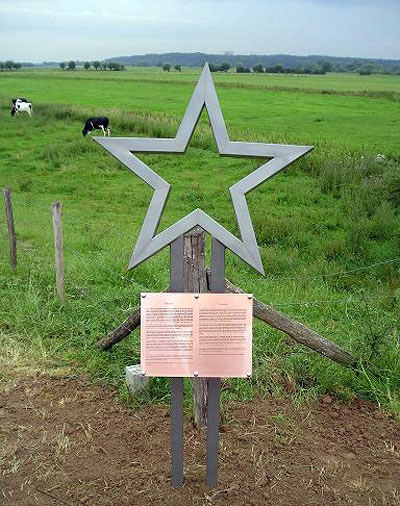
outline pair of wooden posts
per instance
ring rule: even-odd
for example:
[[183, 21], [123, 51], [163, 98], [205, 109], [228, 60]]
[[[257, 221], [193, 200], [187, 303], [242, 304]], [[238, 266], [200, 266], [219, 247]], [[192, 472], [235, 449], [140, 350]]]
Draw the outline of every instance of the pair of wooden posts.
[[[52, 214], [55, 254], [57, 292], [61, 302], [65, 302], [64, 275], [63, 244], [62, 225], [62, 205], [61, 201], [52, 204], [51, 209]], [[9, 253], [10, 265], [12, 269], [16, 269], [17, 265], [17, 245], [13, 210], [11, 196], [11, 192], [9, 188], [4, 188], [3, 193], [4, 203], [7, 223], [9, 244]]]

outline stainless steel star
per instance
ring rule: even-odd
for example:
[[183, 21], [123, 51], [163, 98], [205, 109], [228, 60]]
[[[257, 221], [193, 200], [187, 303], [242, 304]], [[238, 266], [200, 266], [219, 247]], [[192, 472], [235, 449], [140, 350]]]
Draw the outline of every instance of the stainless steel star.
[[[97, 142], [155, 190], [153, 195], [128, 267], [132, 269], [196, 226], [201, 227], [226, 247], [262, 274], [264, 274], [263, 267], [245, 195], [314, 148], [310, 146], [286, 145], [248, 142], [235, 142], [230, 140], [228, 134], [208, 64], [206, 63], [178, 130], [175, 138], [93, 137]], [[201, 209], [196, 209], [157, 235], [157, 229], [171, 188], [170, 184], [134, 155], [134, 153], [185, 153], [204, 107], [206, 107], [219, 154], [225, 156], [264, 158], [269, 160], [257, 169], [233, 185], [229, 189], [239, 228], [241, 240], [222, 226]]]

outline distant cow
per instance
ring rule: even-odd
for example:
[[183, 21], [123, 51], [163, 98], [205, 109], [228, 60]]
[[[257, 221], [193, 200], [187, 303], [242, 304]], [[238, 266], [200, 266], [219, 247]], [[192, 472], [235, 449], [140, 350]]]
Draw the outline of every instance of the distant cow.
[[89, 133], [96, 129], [101, 129], [103, 132], [103, 136], [110, 135], [109, 120], [107, 117], [91, 117], [87, 119], [87, 120], [82, 131], [83, 136], [85, 136]]
[[10, 112], [11, 116], [13, 116], [17, 113], [18, 114], [21, 112], [25, 112], [31, 116], [32, 112], [32, 103], [28, 102], [26, 99], [22, 98], [15, 98], [17, 99], [12, 99], [13, 106]]

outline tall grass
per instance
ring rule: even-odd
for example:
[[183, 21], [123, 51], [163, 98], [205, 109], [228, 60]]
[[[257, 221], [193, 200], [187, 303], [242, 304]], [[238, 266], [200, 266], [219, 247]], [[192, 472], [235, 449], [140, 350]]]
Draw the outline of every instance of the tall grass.
[[[12, 187], [19, 249], [19, 266], [15, 273], [8, 268], [6, 247], [0, 248], [0, 345], [8, 351], [1, 359], [1, 366], [42, 371], [61, 370], [70, 375], [87, 370], [95, 381], [105, 381], [123, 389], [123, 367], [139, 360], [140, 348], [137, 332], [106, 354], [96, 349], [95, 342], [127, 316], [137, 302], [141, 290], [164, 290], [168, 283], [168, 253], [164, 252], [129, 274], [124, 270], [152, 194], [94, 143], [82, 137], [79, 130], [88, 116], [107, 114], [114, 129], [129, 135], [174, 137], [180, 121], [164, 114], [127, 113], [118, 109], [103, 109], [38, 104], [29, 124], [21, 119], [9, 124], [13, 135], [4, 134], [2, 151], [5, 162], [0, 168], [0, 182]], [[227, 254], [227, 275], [244, 289], [308, 325], [352, 352], [360, 362], [357, 370], [347, 370], [285, 339], [281, 334], [257, 322], [254, 327], [254, 377], [250, 382], [227, 380], [224, 396], [247, 399], [257, 395], [284, 394], [286, 385], [292, 385], [299, 396], [331, 392], [341, 400], [360, 394], [400, 411], [399, 313], [400, 305], [400, 263], [384, 263], [400, 256], [399, 183], [399, 165], [396, 159], [379, 162], [374, 158], [355, 152], [339, 153], [326, 144], [320, 144], [317, 151], [247, 196], [267, 276], [263, 281], [232, 255]], [[174, 161], [161, 155], [152, 155], [148, 162], [154, 168], [164, 170], [166, 179], [175, 181], [179, 194], [164, 211], [170, 222], [195, 207], [208, 205], [224, 221], [231, 211], [230, 199], [225, 199], [226, 182], [256, 168], [258, 161], [216, 159], [211, 129], [201, 120], [186, 156]], [[64, 225], [67, 303], [62, 306], [57, 299], [54, 278], [50, 202], [58, 198], [64, 201]], [[164, 400], [169, 396], [168, 381], [156, 378], [152, 383], [148, 398], [155, 401]], [[253, 135], [250, 131], [232, 132], [232, 139], [285, 142], [285, 137]], [[0, 226], [0, 241], [5, 244], [6, 230]], [[20, 133], [20, 145], [12, 140]]]

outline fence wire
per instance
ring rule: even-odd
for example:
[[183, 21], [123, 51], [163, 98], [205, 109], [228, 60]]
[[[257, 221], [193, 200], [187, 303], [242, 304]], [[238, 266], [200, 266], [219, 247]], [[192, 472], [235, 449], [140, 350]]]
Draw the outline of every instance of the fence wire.
[[[394, 257], [370, 264], [357, 267], [350, 269], [337, 272], [297, 276], [282, 276], [275, 274], [271, 277], [254, 280], [260, 282], [311, 280], [339, 277], [359, 272], [365, 272], [384, 265], [393, 264], [400, 262], [400, 257]], [[392, 298], [394, 295], [370, 296], [365, 296], [359, 297], [351, 295], [349, 297], [340, 299], [312, 300], [290, 301], [271, 301], [266, 304], [273, 306], [280, 307], [284, 306], [289, 307], [305, 307], [321, 305], [352, 304], [361, 301], [381, 300]], [[124, 243], [128, 243], [126, 235], [110, 229], [110, 227], [102, 228], [95, 224], [80, 221], [69, 215], [68, 218], [63, 220], [63, 227], [70, 226], [88, 227], [109, 238], [114, 236], [123, 239]], [[103, 263], [97, 263], [97, 267], [101, 270], [114, 278], [128, 283], [140, 290], [146, 290], [146, 287], [121, 273], [114, 271]], [[67, 284], [82, 292], [87, 299], [92, 301], [106, 314], [116, 322], [120, 323], [101, 302], [88, 294], [86, 290], [67, 279]], [[88, 260], [81, 252], [68, 246], [64, 240], [64, 250], [72, 255], [77, 256], [85, 262]], [[49, 225], [51, 222], [51, 206], [40, 203], [31, 203], [29, 207], [36, 209], [38, 208], [49, 213]], [[23, 226], [32, 227], [32, 221], [26, 221], [17, 219], [15, 224], [18, 228], [18, 223]], [[134, 238], [132, 238], [132, 246], [134, 243]]]

